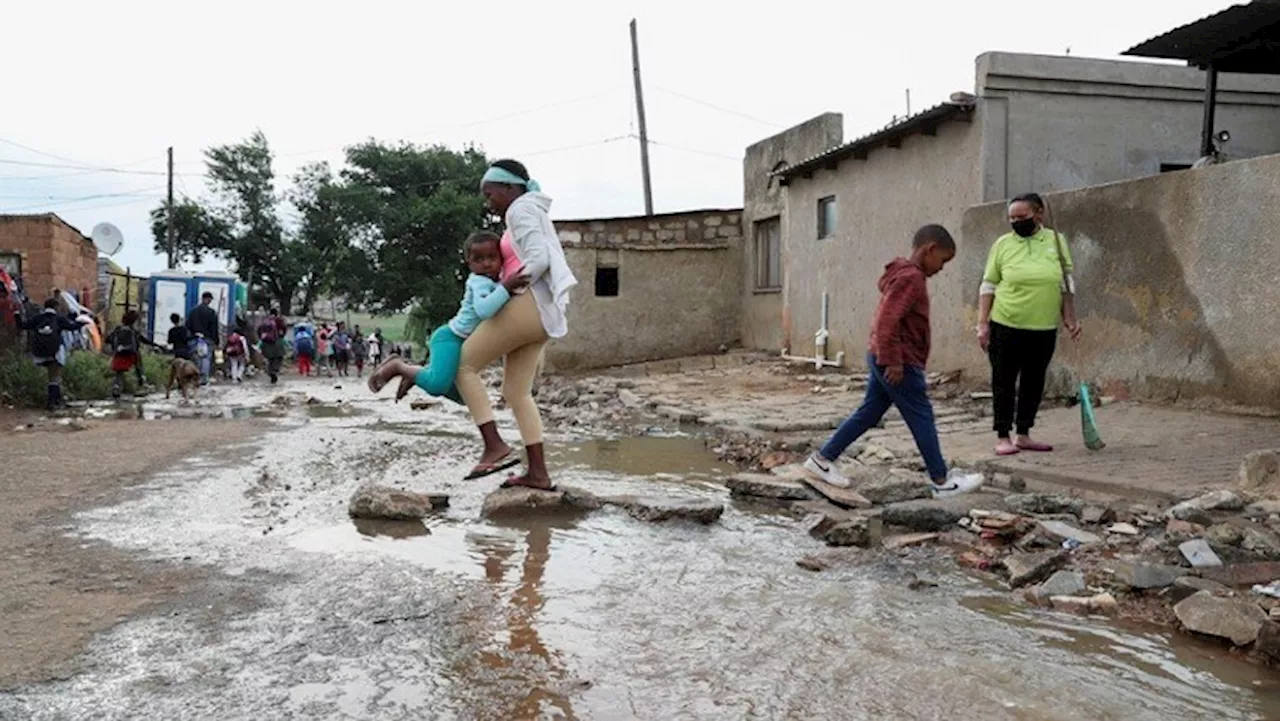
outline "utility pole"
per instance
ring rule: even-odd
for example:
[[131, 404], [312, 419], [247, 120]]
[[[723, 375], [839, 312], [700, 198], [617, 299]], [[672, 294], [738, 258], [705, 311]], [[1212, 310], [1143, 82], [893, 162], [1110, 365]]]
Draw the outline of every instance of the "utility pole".
[[647, 127], [643, 99], [636, 20], [632, 19], [630, 23], [630, 31], [636, 104], [638, 119], [642, 174], [646, 216], [653, 216], [653, 209]]
[[911, 117], [911, 101], [910, 90], [908, 87], [905, 91], [906, 105], [906, 117]]
[[166, 245], [168, 253], [168, 269], [176, 268], [176, 257], [173, 193], [174, 175], [173, 147], [170, 146], [167, 151], [168, 182], [166, 220]]

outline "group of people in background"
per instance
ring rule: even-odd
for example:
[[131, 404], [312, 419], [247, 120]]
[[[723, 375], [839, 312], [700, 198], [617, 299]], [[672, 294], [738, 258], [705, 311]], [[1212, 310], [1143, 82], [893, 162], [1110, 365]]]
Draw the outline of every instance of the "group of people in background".
[[355, 366], [357, 377], [362, 377], [367, 362], [380, 363], [385, 345], [381, 329], [377, 329], [366, 338], [358, 324], [349, 330], [344, 322], [338, 321], [333, 328], [322, 322], [317, 330], [308, 322], [295, 323], [292, 348], [298, 367], [299, 375], [307, 376], [324, 374], [331, 377], [335, 372], [339, 377], [350, 376], [351, 366]]

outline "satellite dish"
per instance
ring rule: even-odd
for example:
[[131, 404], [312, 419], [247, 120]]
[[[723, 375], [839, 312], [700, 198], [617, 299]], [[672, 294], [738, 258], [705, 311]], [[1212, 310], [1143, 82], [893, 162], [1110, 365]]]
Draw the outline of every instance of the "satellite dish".
[[94, 226], [90, 236], [93, 243], [100, 252], [108, 256], [113, 256], [123, 247], [123, 234], [114, 224], [103, 222]]

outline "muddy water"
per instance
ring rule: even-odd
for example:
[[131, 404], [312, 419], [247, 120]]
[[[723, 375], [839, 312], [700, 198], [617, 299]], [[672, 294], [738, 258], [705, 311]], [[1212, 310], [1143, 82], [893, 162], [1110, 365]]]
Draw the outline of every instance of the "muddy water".
[[[794, 559], [818, 549], [795, 518], [732, 503], [716, 526], [648, 525], [608, 511], [508, 523], [479, 521], [478, 504], [496, 482], [458, 482], [471, 457], [466, 419], [458, 410], [412, 411], [319, 385], [316, 395], [353, 404], [354, 412], [318, 413], [295, 408], [250, 460], [236, 467], [203, 463], [158, 477], [143, 498], [84, 515], [72, 531], [177, 563], [203, 563], [221, 570], [223, 580], [168, 613], [125, 622], [94, 644], [81, 676], [0, 698], [0, 718], [239, 718], [914, 719], [1247, 719], [1280, 717], [1280, 699], [1270, 673], [1234, 660], [1213, 647], [1151, 631], [1029, 609], [928, 555], [884, 556], [845, 570], [814, 574], [796, 568]], [[716, 480], [728, 472], [693, 438], [677, 436], [552, 441], [557, 479], [593, 490], [725, 497]], [[353, 523], [345, 518], [345, 498], [362, 480], [403, 481], [410, 487], [451, 492], [451, 508], [423, 523]], [[910, 574], [930, 578], [938, 587], [910, 591]], [[251, 397], [226, 401], [252, 407]]]

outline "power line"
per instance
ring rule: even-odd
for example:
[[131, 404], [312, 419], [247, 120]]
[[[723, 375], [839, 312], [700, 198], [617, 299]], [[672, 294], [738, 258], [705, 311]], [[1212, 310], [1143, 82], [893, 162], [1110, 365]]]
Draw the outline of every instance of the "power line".
[[78, 200], [70, 200], [51, 207], [48, 203], [42, 203], [3, 209], [0, 213], [6, 214], [15, 212], [40, 208], [45, 209], [49, 212], [66, 211], [79, 211], [128, 205], [162, 199], [162, 195], [141, 196], [128, 200], [106, 204], [69, 208], [66, 205], [101, 198], [114, 197], [110, 194], [105, 194], [101, 196], [86, 196]]
[[[109, 167], [96, 167], [80, 165], [69, 165], [44, 163], [6, 159], [0, 159], [0, 164], [57, 169], [65, 169], [78, 170], [105, 173], [157, 176], [166, 176], [167, 172], [161, 171], [128, 170], [123, 168]], [[205, 174], [187, 173], [177, 175], [187, 175], [191, 177], [209, 177]]]
[[655, 145], [689, 153], [738, 162], [742, 161], [743, 157], [736, 157], [710, 151], [701, 150], [650, 139], [650, 144]]
[[153, 193], [164, 188], [148, 188], [139, 190], [114, 193], [104, 193], [84, 196], [26, 195], [0, 195], [0, 198], [4, 198], [24, 200], [80, 201], [79, 200], [103, 198], [108, 197], [121, 197], [143, 195]]
[[759, 118], [746, 113], [727, 108], [672, 90], [658, 86], [656, 89], [668, 94], [692, 103], [713, 109], [723, 113], [739, 117], [776, 128], [784, 128], [785, 126], [781, 124]]
[[516, 154], [517, 157], [531, 157], [541, 155], [574, 150], [598, 146], [629, 139], [637, 137], [632, 133], [628, 133], [621, 135], [605, 138], [601, 140], [585, 143]]

